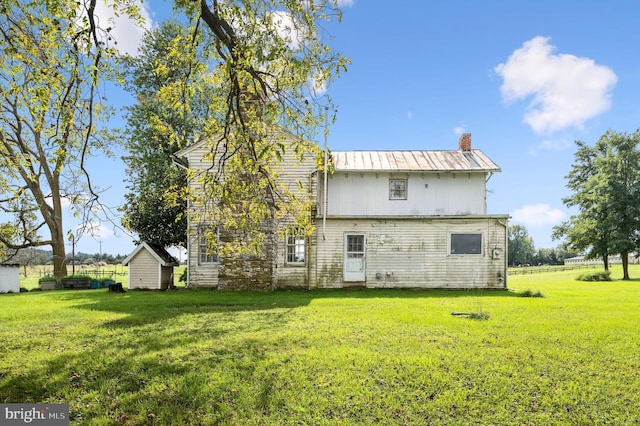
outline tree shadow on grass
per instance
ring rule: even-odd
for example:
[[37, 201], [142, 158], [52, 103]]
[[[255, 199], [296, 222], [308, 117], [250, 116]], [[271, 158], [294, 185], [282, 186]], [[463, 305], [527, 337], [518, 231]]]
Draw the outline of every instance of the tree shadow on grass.
[[[268, 391], [273, 364], [286, 363], [287, 351], [294, 347], [305, 347], [305, 336], [283, 332], [287, 323], [297, 316], [296, 308], [306, 306], [315, 300], [393, 298], [413, 299], [440, 298], [515, 297], [514, 292], [486, 290], [362, 290], [282, 290], [271, 292], [222, 292], [209, 290], [149, 291], [131, 291], [121, 294], [98, 290], [61, 291], [50, 296], [68, 302], [72, 314], [84, 325], [66, 323], [59, 335], [53, 335], [44, 362], [32, 363], [28, 361], [29, 344], [12, 346], [25, 361], [0, 369], [0, 401], [24, 403], [70, 403], [71, 420], [81, 424], [95, 420], [107, 424], [210, 424], [232, 422], [238, 410], [254, 409], [258, 419], [264, 409], [263, 394]], [[25, 339], [40, 342], [47, 331], [34, 329], [34, 337], [25, 335]], [[85, 315], [80, 311], [92, 311], [97, 315]]]
[[[84, 291], [61, 293], [53, 296], [71, 301], [71, 309], [108, 312], [108, 317], [124, 315], [117, 319], [100, 322], [101, 315], [76, 314], [79, 321], [85, 322], [84, 327], [67, 320], [60, 335], [48, 342], [46, 362], [28, 362], [29, 345], [12, 345], [6, 347], [24, 353], [13, 362], [0, 369], [0, 402], [33, 403], [69, 403], [71, 420], [81, 424], [100, 417], [108, 424], [183, 424], [178, 419], [188, 419], [194, 409], [206, 411], [215, 418], [215, 424], [228, 418], [224, 411], [225, 399], [238, 388], [238, 383], [253, 383], [256, 388], [265, 380], [264, 361], [267, 354], [272, 354], [281, 343], [281, 337], [274, 337], [272, 332], [285, 323], [291, 308], [262, 303], [238, 303], [236, 297], [222, 300], [203, 294], [166, 294], [158, 292], [130, 293], [123, 295]], [[41, 341], [43, 330], [35, 330], [25, 340]]]
[[283, 315], [283, 309], [292, 309], [309, 305], [313, 300], [332, 299], [377, 299], [382, 298], [405, 299], [441, 298], [445, 299], [460, 298], [495, 297], [502, 298], [521, 297], [520, 293], [505, 290], [487, 289], [444, 290], [438, 289], [356, 289], [278, 290], [271, 292], [254, 292], [250, 291], [228, 292], [213, 290], [197, 290], [183, 289], [176, 291], [130, 291], [124, 294], [107, 292], [102, 290], [94, 291], [67, 292], [64, 296], [67, 300], [77, 299], [82, 302], [72, 307], [79, 309], [125, 314], [125, 317], [105, 322], [104, 326], [129, 326], [168, 321], [178, 316], [186, 314], [231, 314], [235, 312], [260, 311], [271, 312], [272, 316], [278, 317]]

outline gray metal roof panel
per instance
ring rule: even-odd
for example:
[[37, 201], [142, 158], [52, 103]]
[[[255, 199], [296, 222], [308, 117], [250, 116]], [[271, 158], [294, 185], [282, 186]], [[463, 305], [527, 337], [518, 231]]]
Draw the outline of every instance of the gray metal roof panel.
[[465, 151], [455, 150], [433, 150], [429, 151], [332, 151], [333, 168], [338, 171], [431, 171], [435, 172], [452, 171], [472, 171], [483, 172], [490, 171], [495, 172], [500, 171], [500, 167], [495, 163], [480, 150]]

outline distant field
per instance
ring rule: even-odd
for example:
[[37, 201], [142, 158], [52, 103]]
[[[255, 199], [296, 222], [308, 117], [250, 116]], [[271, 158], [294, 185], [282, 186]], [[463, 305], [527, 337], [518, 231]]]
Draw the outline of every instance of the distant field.
[[[123, 283], [124, 288], [128, 286], [128, 267], [121, 265], [109, 265], [100, 267], [81, 265], [75, 266], [75, 274], [80, 274], [100, 278], [112, 277], [114, 281]], [[39, 278], [45, 275], [52, 274], [52, 266], [32, 266], [27, 268], [27, 273], [25, 278], [23, 268], [20, 269], [20, 286], [27, 289], [31, 290], [39, 287]], [[178, 281], [182, 271], [186, 268], [185, 264], [174, 268], [174, 281], [176, 285], [183, 286], [185, 284]], [[72, 274], [72, 265], [68, 265], [68, 274]]]
[[[164, 292], [138, 291], [116, 294], [101, 290], [70, 290], [0, 295], [0, 402], [68, 402], [73, 424], [107, 425], [314, 424], [538, 425], [635, 424], [640, 423], [640, 266], [631, 267], [631, 282], [575, 282], [578, 271], [553, 272], [509, 277], [510, 291], [430, 291], [401, 290], [233, 292], [181, 290]], [[484, 321], [451, 313], [486, 313]], [[527, 290], [545, 297], [519, 297]], [[616, 266], [613, 276], [619, 280], [621, 273]]]

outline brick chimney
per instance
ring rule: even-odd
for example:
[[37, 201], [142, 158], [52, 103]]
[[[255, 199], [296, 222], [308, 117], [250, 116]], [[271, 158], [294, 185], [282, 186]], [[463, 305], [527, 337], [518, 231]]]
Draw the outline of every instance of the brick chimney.
[[471, 133], [464, 133], [460, 136], [459, 141], [459, 149], [463, 151], [471, 151]]

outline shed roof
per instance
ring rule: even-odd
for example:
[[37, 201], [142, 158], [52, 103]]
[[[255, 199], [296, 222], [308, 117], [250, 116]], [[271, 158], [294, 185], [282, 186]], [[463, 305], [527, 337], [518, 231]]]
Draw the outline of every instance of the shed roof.
[[420, 151], [331, 151], [334, 170], [339, 171], [385, 171], [410, 172], [421, 171], [444, 172], [448, 171], [499, 172], [501, 168], [480, 150], [463, 151], [459, 150], [424, 150]]
[[143, 241], [135, 248], [133, 252], [122, 261], [123, 265], [127, 266], [130, 262], [140, 250], [145, 249], [163, 266], [178, 266], [178, 261], [174, 257], [167, 252], [165, 248], [154, 244], [148, 243]]

